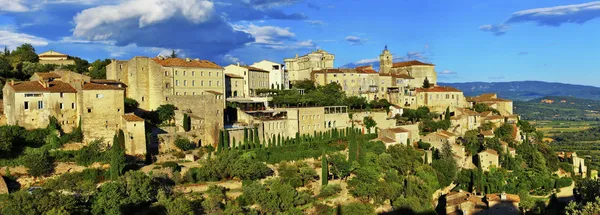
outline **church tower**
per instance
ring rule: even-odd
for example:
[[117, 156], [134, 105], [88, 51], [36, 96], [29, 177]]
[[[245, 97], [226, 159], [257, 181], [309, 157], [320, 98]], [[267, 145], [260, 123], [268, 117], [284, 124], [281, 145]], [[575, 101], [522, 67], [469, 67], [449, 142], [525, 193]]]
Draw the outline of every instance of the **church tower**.
[[386, 44], [385, 48], [382, 53], [379, 57], [380, 61], [380, 73], [383, 74], [390, 74], [393, 62], [393, 57], [391, 53], [389, 51]]

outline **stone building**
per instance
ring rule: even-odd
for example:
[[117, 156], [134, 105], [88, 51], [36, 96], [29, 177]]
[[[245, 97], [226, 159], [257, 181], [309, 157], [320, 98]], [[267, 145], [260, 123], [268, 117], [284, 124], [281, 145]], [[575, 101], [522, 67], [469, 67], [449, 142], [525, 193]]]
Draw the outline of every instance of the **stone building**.
[[494, 109], [498, 110], [501, 116], [508, 116], [513, 115], [513, 102], [510, 100], [502, 99], [497, 97], [497, 94], [483, 94], [475, 97], [471, 97], [467, 98], [467, 102], [471, 103], [470, 106], [474, 106], [476, 104], [485, 104], [490, 107]]
[[243, 97], [245, 93], [245, 82], [244, 77], [238, 75], [225, 73], [225, 84], [226, 88], [225, 92], [226, 98], [234, 98]]
[[269, 89], [289, 89], [289, 77], [287, 73], [284, 68], [284, 65], [282, 64], [266, 60], [262, 60], [251, 65], [253, 67], [261, 69], [269, 72]]
[[486, 194], [485, 198], [488, 203], [488, 214], [493, 215], [512, 215], [512, 214], [516, 215], [520, 214], [519, 211], [520, 196], [515, 194], [511, 194], [501, 193], [500, 194], [496, 193], [497, 194]]
[[587, 175], [587, 167], [585, 164], [585, 159], [581, 157], [578, 157], [577, 153], [575, 152], [556, 152], [557, 155], [560, 160], [564, 162], [570, 162], [573, 166], [573, 172], [577, 175], [581, 175], [584, 179]]
[[55, 117], [65, 132], [70, 132], [81, 124], [85, 144], [95, 140], [101, 140], [110, 145], [115, 134], [121, 129], [127, 134], [131, 141], [126, 141], [127, 155], [141, 155], [146, 154], [144, 126], [143, 122], [136, 122], [131, 126], [129, 121], [123, 121], [124, 109], [125, 88], [108, 84], [91, 83], [89, 77], [72, 72], [64, 71], [56, 71], [48, 73], [38, 73], [31, 76], [31, 81], [19, 82], [11, 82], [5, 85], [3, 89], [4, 111], [9, 125], [18, 125], [28, 129], [45, 128], [49, 123], [50, 117]]
[[471, 193], [460, 190], [460, 191], [456, 192], [454, 191], [449, 193], [445, 196], [446, 202], [445, 211], [447, 215], [451, 215], [458, 214], [467, 215], [486, 214], [487, 206], [483, 201], [482, 198], [476, 196]]
[[124, 132], [125, 136], [125, 150], [126, 154], [133, 155], [145, 155], [147, 151], [146, 145], [145, 132], [145, 121], [141, 118], [132, 113], [130, 114], [126, 114], [122, 115], [121, 120], [121, 128]]
[[238, 97], [253, 97], [257, 96], [256, 90], [261, 89], [270, 89], [269, 82], [269, 75], [270, 77], [269, 71], [254, 67], [248, 66], [239, 65], [239, 63], [236, 65], [232, 64], [225, 67], [224, 70], [226, 74], [238, 76], [243, 77], [243, 84], [244, 88], [243, 92], [239, 92], [242, 94], [238, 94]]
[[381, 141], [388, 147], [392, 145], [401, 144], [406, 146], [413, 142], [414, 141], [410, 139], [410, 131], [406, 129], [399, 127], [395, 128], [393, 128], [383, 129], [378, 132], [378, 138], [375, 140], [379, 140]]
[[492, 168], [490, 167], [495, 167], [499, 168], [500, 167], [499, 162], [499, 157], [498, 153], [495, 150], [489, 149], [486, 150], [478, 153], [478, 158], [480, 166], [479, 167], [484, 171], [488, 171]]
[[466, 100], [463, 94], [463, 92], [455, 88], [449, 87], [445, 87], [436, 86], [428, 88], [416, 88], [416, 107], [427, 106], [432, 112], [436, 112], [443, 113], [449, 106], [451, 111], [457, 108], [461, 108], [467, 106]]
[[295, 58], [284, 58], [285, 67], [288, 71], [289, 77], [290, 82], [305, 80], [310, 80], [312, 71], [317, 70], [328, 69], [332, 69], [334, 66], [334, 62], [335, 56], [323, 50], [318, 50], [299, 57], [297, 54]]
[[404, 74], [412, 77], [415, 79], [414, 84], [416, 84], [418, 88], [423, 84], [425, 79], [427, 79], [431, 85], [437, 85], [437, 74], [435, 71], [435, 65], [414, 60], [405, 62], [398, 62], [394, 63], [392, 55], [386, 46], [382, 53], [379, 57], [380, 61], [380, 74]]
[[205, 60], [195, 59], [167, 58], [159, 56], [155, 58], [141, 57], [135, 57], [127, 61], [113, 60], [107, 67], [107, 79], [119, 81], [128, 86], [126, 97], [136, 100], [139, 104], [139, 108], [146, 110], [153, 110], [164, 104], [174, 104], [169, 100], [169, 96], [178, 96], [214, 94], [219, 94], [223, 95], [225, 92], [225, 81], [223, 68], [212, 62]]
[[47, 64], [66, 65], [74, 65], [75, 61], [71, 59], [68, 58], [69, 56], [65, 54], [51, 50], [40, 54], [38, 54], [40, 64]]
[[454, 112], [454, 116], [451, 116], [451, 126], [448, 130], [452, 132], [460, 135], [464, 135], [467, 131], [476, 129], [480, 127], [482, 123], [481, 116], [480, 114], [476, 112], [466, 108], [457, 108]]

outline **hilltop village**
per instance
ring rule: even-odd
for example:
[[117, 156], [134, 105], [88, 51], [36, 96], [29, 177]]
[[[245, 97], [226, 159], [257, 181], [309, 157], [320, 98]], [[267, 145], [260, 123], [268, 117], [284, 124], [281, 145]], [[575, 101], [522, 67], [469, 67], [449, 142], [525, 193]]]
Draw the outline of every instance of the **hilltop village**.
[[[574, 178], [597, 178], [598, 171], [586, 168], [585, 159], [572, 152], [554, 152], [543, 142], [544, 136], [513, 112], [513, 102], [490, 93], [468, 98], [458, 89], [439, 85], [434, 64], [417, 61], [396, 62], [386, 46], [379, 56], [379, 72], [369, 65], [352, 68], [334, 68], [335, 55], [322, 50], [282, 59], [283, 64], [266, 60], [247, 65], [238, 63], [223, 66], [207, 60], [171, 56], [139, 57], [105, 62], [105, 77], [99, 78], [70, 68], [77, 63], [70, 56], [54, 51], [38, 54], [36, 64], [54, 65], [51, 71], [36, 72], [24, 80], [6, 79], [2, 90], [1, 141], [0, 193], [9, 193], [0, 207], [2, 214], [19, 214], [23, 210], [16, 199], [32, 198], [40, 190], [41, 197], [56, 191], [75, 199], [70, 207], [49, 206], [45, 208], [70, 213], [110, 214], [157, 210], [170, 214], [187, 214], [200, 211], [207, 214], [303, 214], [335, 214], [336, 207], [348, 214], [367, 214], [375, 212], [465, 214], [518, 214], [544, 209], [549, 195], [562, 195], [561, 188], [573, 198]], [[47, 213], [38, 207], [28, 212]], [[146, 187], [133, 193], [139, 183]], [[535, 196], [545, 200], [535, 204]], [[93, 196], [82, 201], [81, 196]]]

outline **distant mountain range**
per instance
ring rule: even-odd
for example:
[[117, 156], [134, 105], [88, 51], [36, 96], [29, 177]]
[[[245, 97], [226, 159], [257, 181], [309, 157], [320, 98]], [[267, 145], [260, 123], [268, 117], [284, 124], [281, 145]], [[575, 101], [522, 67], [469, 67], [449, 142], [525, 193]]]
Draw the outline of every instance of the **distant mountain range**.
[[473, 96], [485, 93], [497, 93], [498, 97], [507, 99], [525, 101], [539, 98], [547, 96], [565, 96], [595, 100], [600, 100], [600, 88], [598, 87], [560, 83], [556, 83], [537, 81], [516, 81], [512, 82], [493, 82], [489, 83], [485, 82], [448, 83], [437, 83], [441, 86], [450, 86], [462, 90], [466, 96]]

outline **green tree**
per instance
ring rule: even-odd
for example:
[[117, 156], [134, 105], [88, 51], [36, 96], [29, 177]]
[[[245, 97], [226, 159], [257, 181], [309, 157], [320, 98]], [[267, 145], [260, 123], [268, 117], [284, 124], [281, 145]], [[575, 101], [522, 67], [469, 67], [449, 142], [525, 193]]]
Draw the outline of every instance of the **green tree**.
[[35, 49], [31, 44], [25, 43], [15, 49], [10, 55], [11, 58], [13, 62], [13, 64], [17, 63], [26, 62], [36, 63], [39, 59], [37, 53], [36, 55]]
[[139, 107], [139, 103], [135, 100], [130, 98], [124, 98], [124, 103], [125, 111], [126, 113], [130, 113], [134, 111]]
[[371, 117], [370, 116], [366, 116], [363, 118], [363, 122], [368, 131], [368, 133], [371, 133], [371, 128], [375, 127], [377, 124], [375, 120]]
[[172, 52], [170, 56], [168, 57], [172, 58], [176, 58], [179, 56], [177, 55], [175, 50], [172, 50]]
[[126, 165], [125, 153], [125, 149], [122, 147], [122, 143], [119, 140], [118, 136], [116, 134], [113, 139], [113, 144], [110, 151], [110, 167], [109, 171], [111, 180], [117, 180], [119, 176], [123, 174], [123, 171]]
[[175, 112], [174, 112], [177, 108], [173, 105], [169, 104], [165, 104], [158, 107], [156, 110], [157, 115], [160, 122], [161, 123], [167, 123], [165, 124], [171, 123], [175, 115]]
[[430, 82], [429, 82], [428, 78], [424, 78], [426, 79], [424, 80], [422, 88], [430, 88], [431, 86]]
[[327, 160], [327, 158], [325, 154], [323, 154], [321, 158], [322, 162], [321, 166], [322, 168], [322, 172], [321, 176], [322, 180], [322, 186], [326, 186], [328, 184], [328, 180], [329, 170], [328, 172], [329, 166]]
[[191, 121], [190, 116], [189, 116], [186, 114], [184, 114], [183, 119], [183, 127], [185, 132], [190, 131], [191, 127]]
[[24, 157], [24, 166], [29, 169], [28, 170], [28, 174], [35, 177], [42, 176], [52, 173], [54, 170], [54, 165], [53, 160], [50, 156], [48, 152], [48, 151], [43, 150], [45, 151], [38, 153], [29, 154]]
[[196, 147], [189, 139], [181, 137], [177, 137], [177, 138], [174, 143], [176, 147], [183, 151], [186, 151], [194, 149]]
[[218, 141], [217, 152], [221, 152], [223, 150], [224, 146], [224, 134], [223, 130], [220, 130], [219, 133]]

